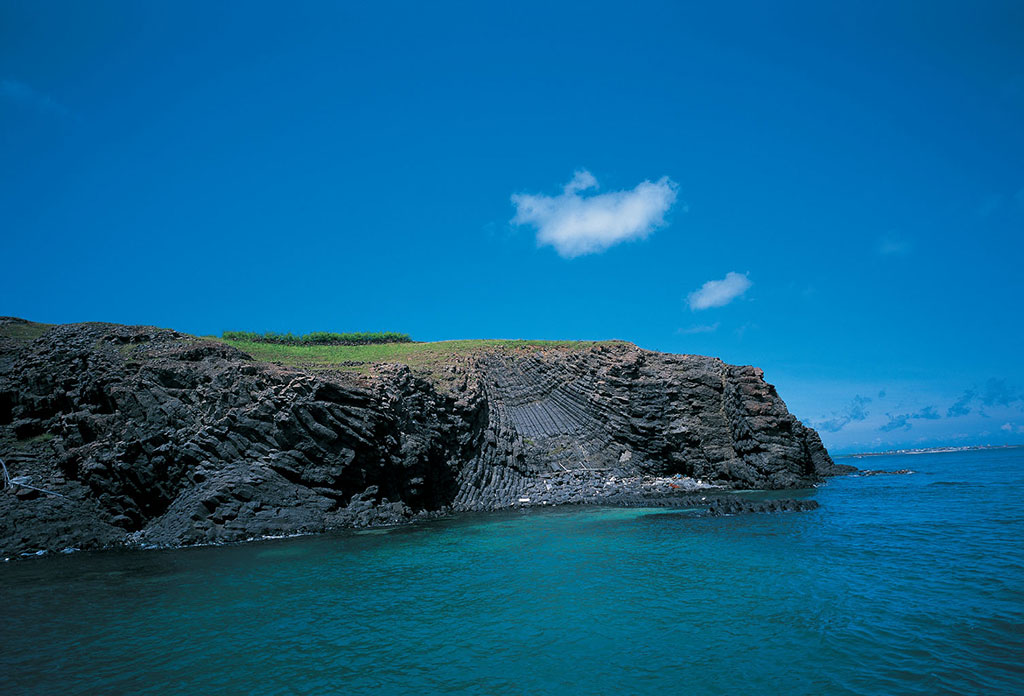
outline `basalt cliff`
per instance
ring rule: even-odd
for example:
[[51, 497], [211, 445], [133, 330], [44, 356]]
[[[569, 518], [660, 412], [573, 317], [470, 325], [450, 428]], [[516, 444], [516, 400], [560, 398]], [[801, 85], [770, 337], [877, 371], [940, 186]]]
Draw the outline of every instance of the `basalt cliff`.
[[[726, 494], [732, 488], [805, 488], [843, 470], [833, 463], [816, 433], [794, 418], [758, 368], [729, 365], [705, 356], [660, 354], [621, 342], [578, 348], [484, 350], [450, 357], [429, 380], [400, 364], [375, 364], [362, 372], [304, 370], [255, 360], [231, 346], [165, 329], [92, 323], [53, 326], [32, 340], [0, 337], [0, 456], [7, 466], [0, 498], [0, 555], [131, 545], [183, 545], [404, 522], [453, 512], [570, 503], [704, 505], [711, 513], [752, 508]], [[754, 509], [802, 509], [813, 501], [773, 501]], [[10, 328], [21, 320], [2, 319]]]

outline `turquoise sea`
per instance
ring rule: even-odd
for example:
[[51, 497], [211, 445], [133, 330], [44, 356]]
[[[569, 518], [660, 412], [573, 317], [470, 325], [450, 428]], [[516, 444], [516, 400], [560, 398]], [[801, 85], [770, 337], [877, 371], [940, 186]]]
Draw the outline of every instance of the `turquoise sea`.
[[913, 475], [838, 478], [807, 494], [822, 503], [816, 512], [700, 518], [686, 512], [616, 509], [562, 509], [468, 516], [408, 528], [171, 551], [76, 554], [0, 564], [0, 690], [5, 694], [638, 694], [1024, 694], [1024, 449], [875, 457], [848, 461], [869, 469], [914, 469]]

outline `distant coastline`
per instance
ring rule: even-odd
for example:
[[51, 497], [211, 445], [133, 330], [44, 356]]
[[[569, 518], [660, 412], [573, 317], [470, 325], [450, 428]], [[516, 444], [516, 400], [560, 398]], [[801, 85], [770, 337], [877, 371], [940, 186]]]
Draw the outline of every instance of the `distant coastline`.
[[913, 449], [900, 449], [877, 452], [869, 452], [833, 455], [835, 459], [844, 458], [862, 458], [866, 457], [900, 455], [925, 454], [960, 452], [976, 450], [987, 450], [1012, 449], [1024, 447], [1024, 445], [973, 445], [969, 446], [954, 446], [936, 447]]

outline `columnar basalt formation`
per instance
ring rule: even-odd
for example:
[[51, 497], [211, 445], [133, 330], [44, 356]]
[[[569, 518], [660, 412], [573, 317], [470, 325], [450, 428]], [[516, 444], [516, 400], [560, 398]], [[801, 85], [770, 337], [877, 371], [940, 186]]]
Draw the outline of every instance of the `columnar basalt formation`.
[[[451, 359], [429, 381], [402, 365], [375, 365], [369, 374], [306, 371], [258, 362], [230, 346], [162, 329], [104, 324], [57, 325], [32, 342], [0, 339], [0, 451], [13, 481], [0, 493], [0, 554], [128, 544], [178, 545], [401, 522], [452, 512], [563, 503], [692, 504], [694, 479], [724, 488], [800, 488], [839, 472], [815, 432], [796, 421], [757, 368], [731, 366], [709, 357], [653, 353], [624, 343], [536, 350], [485, 350]], [[771, 509], [807, 507], [798, 501]]]

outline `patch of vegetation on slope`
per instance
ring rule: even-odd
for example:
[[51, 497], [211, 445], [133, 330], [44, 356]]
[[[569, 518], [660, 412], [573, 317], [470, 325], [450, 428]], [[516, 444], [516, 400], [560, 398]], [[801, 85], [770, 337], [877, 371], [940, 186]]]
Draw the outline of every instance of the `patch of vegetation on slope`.
[[483, 339], [446, 341], [423, 343], [395, 343], [356, 345], [293, 345], [229, 339], [226, 335], [218, 340], [246, 352], [258, 361], [275, 363], [310, 370], [334, 370], [369, 373], [375, 363], [398, 363], [408, 365], [415, 373], [432, 378], [441, 366], [459, 358], [486, 352], [522, 353], [554, 349], [586, 349], [598, 345], [617, 343], [617, 341], [566, 341]]
[[0, 338], [9, 339], [19, 343], [26, 343], [40, 337], [54, 325], [33, 322], [18, 318], [12, 317], [0, 317]]
[[253, 332], [239, 331], [223, 331], [222, 338], [230, 341], [264, 343], [290, 345], [358, 345], [400, 343], [411, 343], [412, 340], [408, 334], [393, 332], [354, 332], [346, 333], [324, 332], [313, 332], [300, 335], [289, 333], [266, 332], [261, 334]]

